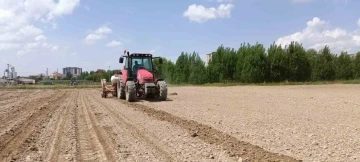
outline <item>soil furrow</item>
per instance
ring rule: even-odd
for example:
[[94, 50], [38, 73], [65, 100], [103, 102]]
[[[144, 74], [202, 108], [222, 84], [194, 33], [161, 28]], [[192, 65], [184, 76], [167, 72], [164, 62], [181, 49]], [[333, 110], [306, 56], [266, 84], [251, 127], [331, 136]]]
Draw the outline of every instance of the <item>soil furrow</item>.
[[21, 145], [17, 150], [13, 152], [13, 158], [18, 159], [15, 161], [42, 161], [46, 158], [46, 154], [50, 149], [51, 143], [51, 139], [55, 131], [57, 122], [58, 122], [68, 103], [67, 102], [68, 98], [64, 97], [57, 100], [48, 106], [47, 109], [50, 109], [46, 117], [43, 118], [36, 127], [38, 129], [33, 130], [31, 135], [27, 137], [26, 142]]
[[[31, 112], [37, 109], [35, 109], [30, 108], [40, 104], [38, 103], [45, 103], [42, 101], [45, 101], [53, 97], [50, 95], [46, 96], [47, 93], [44, 93], [37, 96], [31, 97], [28, 99], [17, 102], [13, 105], [7, 105], [12, 107], [10, 109], [10, 107], [0, 115], [0, 130], [6, 130], [6, 127], [16, 125], [20, 122], [22, 122], [22, 120], [17, 120], [20, 118], [25, 119], [33, 113]], [[0, 135], [2, 134], [0, 131]]]
[[91, 108], [91, 107], [89, 104], [89, 102], [86, 96], [82, 95], [82, 100], [86, 107], [85, 111], [89, 118], [94, 129], [96, 136], [103, 151], [106, 156], [106, 159], [109, 161], [114, 161], [115, 158], [113, 154], [115, 148], [107, 138], [105, 138], [106, 132], [101, 128], [98, 120], [96, 120], [95, 114]]
[[68, 132], [69, 129], [75, 129], [73, 128], [72, 128], [70, 123], [71, 121], [71, 111], [73, 108], [73, 101], [72, 101], [74, 96], [72, 92], [68, 97], [66, 101], [63, 102], [67, 105], [65, 105], [60, 114], [56, 124], [55, 129], [52, 135], [52, 139], [50, 139], [48, 152], [47, 153], [46, 157], [46, 161], [62, 161], [67, 159], [63, 158], [65, 159], [60, 159], [60, 156], [65, 154], [69, 150], [65, 150], [72, 144], [67, 143], [69, 133]]
[[246, 159], [246, 160], [255, 161], [302, 161], [291, 157], [284, 155], [267, 151], [260, 147], [247, 142], [241, 141], [233, 137], [226, 133], [217, 130], [209, 126], [199, 123], [195, 121], [190, 121], [173, 115], [164, 111], [158, 110], [142, 105], [134, 103], [129, 103], [120, 99], [121, 103], [128, 105], [151, 116], [156, 119], [169, 122], [176, 125], [188, 130], [190, 136], [200, 138], [205, 142], [210, 144], [214, 144], [222, 147], [230, 157]]
[[[197, 138], [193, 138], [187, 135], [187, 130], [183, 129], [182, 128], [171, 124], [165, 121], [156, 120], [141, 112], [136, 111], [132, 108], [130, 108], [126, 105], [119, 104], [118, 100], [109, 99], [103, 99], [96, 97], [95, 92], [91, 96], [94, 107], [98, 110], [100, 118], [107, 119], [112, 118], [111, 114], [118, 114], [128, 122], [139, 130], [140, 130], [140, 134], [144, 135], [150, 139], [152, 143], [155, 143], [158, 148], [167, 152], [172, 159], [168, 161], [202, 161], [207, 162], [214, 161], [225, 161], [229, 162], [234, 161], [238, 161], [239, 159], [230, 158], [221, 148], [208, 144]], [[130, 141], [134, 141], [137, 143], [145, 143], [139, 146], [140, 150], [133, 146], [130, 142], [123, 142], [120, 140], [120, 144], [127, 146], [126, 148], [130, 151], [129, 161], [165, 161], [163, 157], [159, 156], [145, 158], [145, 155], [151, 155], [157, 152], [154, 147], [147, 143], [142, 139], [137, 137], [137, 134], [133, 135], [137, 131], [132, 131], [132, 129], [125, 126], [121, 120], [118, 120], [113, 128], [115, 134], [129, 134], [138, 138], [131, 138]], [[120, 126], [125, 129], [125, 132], [119, 132], [116, 126]], [[107, 107], [111, 108], [114, 111], [102, 110]], [[112, 116], [117, 119], [120, 118], [115, 115]], [[122, 136], [116, 139], [121, 139], [126, 137]], [[99, 113], [104, 111], [104, 114]], [[146, 151], [141, 150], [142, 149], [146, 149]], [[106, 126], [106, 123], [102, 124]]]
[[0, 156], [1, 160], [5, 160], [5, 159], [9, 160], [13, 158], [14, 157], [11, 157], [14, 151], [19, 151], [19, 147], [24, 144], [29, 143], [31, 143], [33, 139], [28, 139], [28, 137], [30, 137], [34, 131], [39, 129], [39, 127], [45, 119], [45, 118], [49, 116], [48, 113], [51, 113], [54, 108], [56, 104], [52, 106], [52, 104], [56, 103], [60, 103], [64, 98], [67, 94], [62, 91], [62, 92], [57, 94], [57, 95], [51, 97], [50, 99], [44, 100], [40, 104], [43, 106], [32, 105], [34, 106], [30, 109], [36, 109], [38, 110], [33, 113], [32, 113], [28, 119], [21, 126], [14, 130], [14, 128], [12, 133], [7, 133], [3, 136], [1, 136], [0, 141], [4, 141], [0, 144]]
[[[73, 101], [75, 102], [75, 108], [73, 109], [72, 120], [72, 125], [74, 125], [74, 133], [75, 137], [72, 137], [75, 139], [76, 147], [76, 152], [75, 157], [76, 161], [81, 161], [82, 157], [81, 156], [81, 152], [80, 141], [79, 124], [79, 117], [80, 119], [79, 112], [79, 100], [77, 99]], [[80, 94], [78, 90], [76, 98], [79, 98]]]
[[142, 131], [136, 126], [129, 121], [124, 115], [118, 112], [114, 111], [114, 108], [105, 103], [100, 101], [92, 96], [92, 100], [89, 101], [96, 101], [102, 105], [109, 113], [110, 115], [115, 120], [116, 124], [129, 131], [129, 134], [143, 141], [148, 145], [154, 149], [151, 150], [154, 150], [153, 153], [157, 158], [158, 159], [164, 161], [176, 161], [167, 151], [163, 150], [160, 145], [155, 142], [159, 140], [151, 136], [147, 135], [147, 133]]
[[[42, 92], [40, 90], [36, 91], [29, 91], [31, 90], [23, 92], [19, 94], [18, 93], [20, 92], [13, 92], [17, 94], [10, 95], [12, 96], [7, 98], [8, 99], [1, 100], [0, 98], [0, 105], [4, 106], [9, 104], [16, 103], [18, 102], [16, 101], [21, 101], [25, 99], [25, 100], [29, 98], [29, 96], [34, 96]], [[30, 98], [31, 100], [31, 97]]]
[[101, 133], [98, 126], [95, 122], [94, 117], [90, 113], [89, 111], [83, 95], [81, 93], [78, 98], [80, 101], [81, 107], [80, 105], [81, 110], [79, 116], [78, 122], [79, 126], [80, 148], [81, 152], [80, 151], [81, 157], [80, 161], [84, 160], [109, 161], [113, 160], [112, 154], [107, 149], [106, 151], [107, 145]]
[[[203, 162], [232, 161], [301, 161], [299, 159], [306, 161], [359, 161], [359, 137], [360, 124], [356, 122], [360, 115], [358, 91], [358, 85], [333, 85], [331, 86], [303, 86], [271, 87], [246, 86], [238, 87], [201, 88], [197, 87], [172, 87], [170, 91], [176, 91], [179, 95], [172, 95], [170, 100], [163, 102], [157, 102], [142, 100], [132, 103], [112, 97], [101, 98], [99, 89], [43, 90], [14, 90], [0, 91], [0, 117], [0, 161], [155, 161], [194, 161]], [[229, 94], [220, 99], [215, 94]]]
[[106, 108], [97, 101], [89, 100], [89, 103], [93, 110], [102, 127], [107, 133], [107, 138], [112, 140], [116, 147], [113, 149], [117, 152], [120, 161], [156, 161], [157, 159], [152, 152], [152, 148], [147, 146], [145, 142], [140, 139], [135, 135], [133, 135], [131, 130], [126, 127], [122, 124], [118, 124], [115, 119]]

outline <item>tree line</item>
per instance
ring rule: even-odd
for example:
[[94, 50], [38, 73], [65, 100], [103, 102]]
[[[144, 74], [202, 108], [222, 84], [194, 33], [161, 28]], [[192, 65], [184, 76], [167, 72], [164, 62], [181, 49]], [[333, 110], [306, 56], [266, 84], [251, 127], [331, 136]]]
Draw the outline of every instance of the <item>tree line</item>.
[[[324, 46], [321, 50], [317, 51], [314, 49], [305, 49], [299, 42], [292, 42], [286, 46], [271, 44], [269, 48], [265, 48], [264, 45], [257, 43], [252, 45], [248, 43], [242, 43], [238, 49], [228, 47], [220, 46], [212, 54], [211, 59], [207, 66], [197, 52], [188, 53], [182, 51], [175, 62], [163, 58], [163, 64], [159, 64], [159, 59], [154, 59], [154, 64], [155, 72], [158, 78], [164, 78], [169, 84], [194, 84], [217, 83], [232, 82], [253, 83], [276, 82], [282, 82], [286, 81], [293, 82], [326, 81], [343, 80], [347, 80], [360, 78], [360, 51], [353, 57], [345, 51], [338, 54], [333, 54], [328, 46]], [[86, 71], [77, 79], [82, 79], [92, 81], [99, 82], [101, 78], [106, 78], [108, 81], [110, 76], [116, 73], [119, 74], [119, 70], [103, 71], [99, 73], [92, 71], [88, 72]]]
[[[110, 81], [110, 77], [114, 74], [118, 74], [120, 73], [120, 69], [118, 70], [105, 70], [101, 69], [97, 71], [86, 71], [82, 72], [82, 74], [76, 79], [92, 81], [96, 82], [100, 82], [101, 79], [106, 79], [108, 83]], [[66, 78], [69, 80], [71, 80], [67, 78], [69, 77]]]
[[252, 45], [248, 43], [242, 43], [238, 49], [220, 46], [213, 52], [212, 57], [207, 66], [204, 63], [196, 52], [190, 53], [186, 53], [182, 52], [175, 63], [165, 59], [164, 64], [160, 65], [155, 61], [158, 70], [158, 74], [167, 80], [167, 82], [174, 84], [198, 84], [213, 83], [232, 82], [253, 83], [276, 82], [285, 82], [283, 81], [296, 82], [323, 81], [346, 80], [360, 78], [360, 51], [353, 57], [345, 51], [338, 54], [332, 53], [328, 45], [318, 51], [314, 49], [305, 49], [299, 42], [292, 42], [288, 45], [283, 47], [274, 43], [267, 49], [261, 44], [257, 43]]

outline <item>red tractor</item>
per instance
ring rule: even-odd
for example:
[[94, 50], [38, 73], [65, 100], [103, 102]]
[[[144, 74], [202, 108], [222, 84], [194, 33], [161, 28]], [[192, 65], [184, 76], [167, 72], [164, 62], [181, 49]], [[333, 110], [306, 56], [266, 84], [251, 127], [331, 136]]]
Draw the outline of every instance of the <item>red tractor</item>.
[[167, 83], [162, 79], [157, 78], [154, 73], [153, 60], [158, 58], [161, 65], [162, 63], [162, 58], [158, 57], [153, 57], [152, 54], [136, 53], [129, 54], [125, 49], [124, 54], [119, 60], [119, 64], [124, 62], [124, 57], [126, 58], [124, 69], [122, 69], [119, 77], [116, 82], [116, 96], [120, 99], [125, 99], [129, 102], [133, 102], [137, 98], [145, 97], [148, 98], [152, 98], [162, 100], [167, 100]]

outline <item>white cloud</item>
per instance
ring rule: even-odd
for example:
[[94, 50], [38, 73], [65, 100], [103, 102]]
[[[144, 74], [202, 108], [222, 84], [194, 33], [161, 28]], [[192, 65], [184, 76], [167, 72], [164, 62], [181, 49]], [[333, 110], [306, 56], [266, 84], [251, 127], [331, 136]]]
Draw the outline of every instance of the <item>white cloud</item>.
[[194, 4], [190, 5], [187, 10], [183, 13], [183, 16], [188, 18], [191, 21], [202, 23], [207, 21], [211, 19], [226, 18], [230, 18], [231, 16], [231, 12], [234, 7], [233, 5], [229, 3], [230, 4], [221, 4], [216, 8], [213, 7], [207, 8], [202, 5], [198, 5]]
[[107, 37], [107, 34], [109, 34], [113, 31], [105, 25], [102, 26], [96, 30], [86, 36], [85, 40], [84, 40], [86, 44], [92, 44], [99, 40], [103, 39]]
[[105, 46], [109, 47], [113, 47], [120, 46], [122, 43], [118, 41], [112, 40], [114, 41], [112, 41], [106, 44], [108, 45]]
[[153, 50], [148, 51], [152, 54], [153, 54], [157, 51]]
[[360, 28], [360, 17], [357, 22], [357, 24]]
[[[36, 51], [46, 49], [58, 50], [57, 46], [46, 42], [47, 38], [42, 28], [33, 24], [40, 24], [35, 22], [50, 23], [53, 27], [57, 27], [55, 19], [62, 16], [71, 14], [75, 7], [79, 4], [80, 0], [12, 0], [2, 0], [0, 3], [0, 55], [4, 53], [8, 50], [17, 50], [17, 54], [21, 56], [32, 51]], [[46, 44], [44, 46], [41, 44]]]
[[276, 44], [280, 44], [285, 45], [289, 44], [292, 41], [296, 41], [303, 44], [304, 48], [313, 48], [317, 50], [321, 49], [326, 45], [328, 45], [332, 51], [332, 52], [336, 53], [340, 53], [342, 51], [348, 51], [349, 53], [353, 53], [358, 51], [360, 47], [360, 27], [353, 31], [347, 31], [343, 29], [339, 28], [331, 28], [328, 22], [324, 21], [317, 17], [314, 17], [312, 20], [307, 22], [306, 28], [302, 30], [286, 36], [280, 37], [276, 42]]
[[37, 35], [39, 36], [35, 37], [35, 41], [44, 41], [48, 38], [43, 35]]

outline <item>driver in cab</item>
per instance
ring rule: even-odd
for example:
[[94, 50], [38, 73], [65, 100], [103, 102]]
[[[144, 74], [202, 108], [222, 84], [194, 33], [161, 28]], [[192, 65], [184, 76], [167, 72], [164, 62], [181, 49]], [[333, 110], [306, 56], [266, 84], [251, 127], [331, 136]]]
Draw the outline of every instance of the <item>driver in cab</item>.
[[138, 69], [140, 65], [139, 66], [138, 61], [133, 62], [136, 64], [133, 66], [133, 72], [135, 75], [136, 77]]

